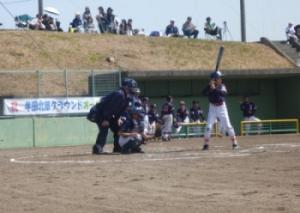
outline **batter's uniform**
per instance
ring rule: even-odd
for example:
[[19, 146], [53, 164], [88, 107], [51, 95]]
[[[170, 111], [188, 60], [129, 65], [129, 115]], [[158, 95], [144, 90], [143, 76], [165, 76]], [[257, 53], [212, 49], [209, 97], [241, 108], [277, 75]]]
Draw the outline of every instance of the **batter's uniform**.
[[177, 111], [176, 121], [179, 126], [176, 129], [176, 133], [179, 133], [181, 131], [182, 127], [181, 123], [182, 124], [186, 124], [190, 122], [189, 116], [189, 112], [187, 108], [183, 109], [180, 109], [180, 107]]
[[[255, 117], [255, 114], [257, 110], [255, 103], [246, 101], [240, 105], [240, 108], [243, 113], [244, 121], [253, 121], [260, 122], [261, 120], [259, 118]], [[246, 134], [248, 134], [248, 133], [251, 128], [251, 124], [246, 124], [245, 126]], [[257, 127], [258, 134], [260, 134], [262, 126], [261, 122], [256, 125]]]
[[[220, 124], [228, 134], [230, 136], [233, 143], [233, 148], [237, 148], [238, 147], [236, 139], [236, 137], [234, 129], [231, 124], [227, 108], [225, 101], [225, 97], [227, 93], [227, 91], [226, 87], [222, 82], [222, 84], [213, 88], [209, 85], [203, 90], [203, 94], [208, 97], [209, 101], [209, 109], [208, 113], [206, 129], [205, 130], [205, 134], [204, 138], [205, 142], [203, 149], [206, 150], [208, 149], [208, 146], [211, 135], [211, 133], [213, 126], [213, 125], [218, 118], [220, 122]], [[219, 77], [221, 78], [222, 75], [218, 75], [215, 77], [214, 75], [213, 79]]]
[[173, 120], [174, 110], [175, 110], [172, 104], [173, 103], [167, 102], [163, 104], [161, 114], [161, 118], [163, 123], [162, 126], [162, 139], [165, 140], [170, 140], [171, 138], [172, 128], [173, 124]]

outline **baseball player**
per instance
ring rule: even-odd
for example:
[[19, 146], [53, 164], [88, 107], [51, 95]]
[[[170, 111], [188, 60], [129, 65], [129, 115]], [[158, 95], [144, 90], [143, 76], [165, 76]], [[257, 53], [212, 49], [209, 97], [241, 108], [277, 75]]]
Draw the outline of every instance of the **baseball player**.
[[122, 87], [118, 90], [113, 92], [102, 98], [100, 102], [95, 105], [95, 109], [91, 111], [87, 117], [89, 120], [93, 120], [97, 125], [99, 129], [99, 132], [96, 140], [96, 144], [93, 146], [92, 153], [95, 154], [101, 154], [103, 151], [103, 147], [105, 146], [109, 128], [110, 128], [113, 133], [114, 139], [114, 147], [113, 152], [120, 152], [121, 150], [119, 144], [119, 131], [120, 127], [119, 120], [120, 122], [120, 117], [124, 112], [127, 108], [129, 103], [128, 96], [133, 93], [134, 89], [137, 88], [137, 82], [132, 79], [124, 79], [122, 82]]
[[148, 126], [146, 128], [145, 133], [150, 134], [148, 135], [153, 135], [154, 137], [156, 130], [157, 124], [159, 119], [159, 115], [156, 111], [156, 106], [155, 104], [151, 104], [149, 110], [147, 114], [148, 120]]
[[177, 110], [176, 121], [177, 125], [178, 123], [178, 127], [176, 129], [176, 133], [179, 133], [181, 130], [182, 126], [181, 124], [185, 123], [189, 123], [190, 121], [189, 116], [189, 112], [184, 101], [180, 101], [179, 105], [179, 109]]
[[204, 118], [203, 111], [200, 107], [198, 102], [197, 101], [193, 101], [192, 103], [192, 107], [190, 109], [190, 118], [192, 122], [195, 122], [199, 123], [204, 121], [205, 120]]
[[[243, 113], [244, 121], [254, 121], [258, 122], [262, 121], [259, 118], [255, 117], [255, 115], [257, 108], [255, 104], [256, 103], [251, 102], [249, 97], [250, 96], [246, 95], [244, 97], [244, 102], [241, 103], [240, 108]], [[260, 134], [260, 132], [262, 125], [261, 123], [257, 124], [258, 134]], [[252, 125], [248, 124], [246, 126], [246, 133], [249, 132], [251, 126]]]
[[171, 96], [167, 96], [166, 98], [166, 102], [163, 104], [161, 114], [161, 118], [163, 123], [162, 128], [162, 140], [165, 141], [169, 141], [171, 140], [171, 136], [170, 134], [172, 133], [173, 119], [174, 110], [175, 110], [172, 103], [173, 102], [173, 98]]
[[223, 83], [222, 79], [223, 75], [220, 71], [216, 71], [210, 74], [210, 82], [208, 86], [203, 90], [203, 94], [208, 97], [209, 101], [209, 109], [204, 139], [205, 141], [203, 148], [203, 150], [209, 150], [209, 142], [213, 125], [218, 118], [220, 120], [221, 126], [223, 126], [231, 138], [232, 144], [232, 148], [235, 149], [239, 148], [237, 141], [234, 129], [231, 124], [230, 121], [227, 108], [225, 101], [225, 97], [227, 93], [226, 87]]
[[143, 122], [142, 113], [144, 112], [141, 112], [137, 109], [135, 108], [130, 111], [130, 116], [121, 127], [119, 133], [119, 144], [121, 148], [121, 153], [123, 154], [138, 153], [143, 153], [142, 149], [139, 147], [143, 144], [146, 137], [143, 133], [144, 129]]

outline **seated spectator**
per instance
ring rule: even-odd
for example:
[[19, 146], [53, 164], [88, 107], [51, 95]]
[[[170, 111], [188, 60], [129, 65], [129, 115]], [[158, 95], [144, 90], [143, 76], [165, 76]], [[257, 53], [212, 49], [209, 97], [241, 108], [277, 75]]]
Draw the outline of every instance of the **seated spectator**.
[[152, 31], [149, 36], [152, 37], [161, 37], [162, 36], [160, 32], [158, 31]]
[[213, 36], [217, 36], [215, 37], [219, 40], [222, 40], [222, 29], [217, 26], [216, 25], [215, 23], [211, 22], [211, 17], [207, 17], [206, 20], [205, 26], [204, 29], [205, 33]]
[[45, 30], [45, 25], [41, 22], [43, 22], [42, 16], [38, 14], [37, 13], [36, 17], [29, 22], [29, 29], [36, 30]]
[[128, 19], [127, 24], [127, 33], [126, 34], [130, 36], [134, 35], [133, 34], [133, 28], [132, 23], [133, 25], [133, 20], [132, 19]]
[[95, 30], [95, 26], [93, 22], [93, 19], [90, 15], [87, 19], [87, 30], [86, 28], [87, 31], [85, 32], [90, 33], [95, 33], [96, 31]]
[[122, 19], [121, 23], [119, 27], [119, 34], [122, 35], [127, 35], [127, 23], [125, 19]]
[[84, 32], [89, 32], [89, 24], [90, 26], [92, 22], [93, 24], [93, 20], [89, 7], [85, 7], [85, 10], [82, 17], [83, 21], [83, 24]]
[[70, 24], [69, 32], [81, 32], [82, 22], [80, 15], [80, 14], [78, 11], [75, 15], [75, 17], [71, 23]]
[[171, 20], [170, 23], [166, 28], [165, 34], [170, 37], [178, 37], [179, 35], [178, 27], [176, 26], [175, 25], [175, 21], [173, 20]]
[[200, 107], [198, 102], [197, 101], [193, 101], [192, 103], [192, 107], [190, 109], [190, 116], [191, 122], [195, 122], [199, 123], [205, 121], [203, 113], [203, 111]]
[[49, 31], [53, 31], [56, 30], [56, 24], [55, 26], [54, 21], [52, 17], [47, 15], [48, 14], [44, 14], [42, 17], [42, 22], [45, 27], [45, 29]]
[[192, 18], [190, 17], [188, 17], [186, 22], [184, 23], [182, 28], [183, 34], [189, 38], [190, 38], [192, 35], [195, 40], [198, 36], [199, 32], [196, 28], [196, 27], [192, 22]]
[[98, 9], [99, 12], [97, 16], [96, 15], [96, 19], [98, 23], [99, 32], [102, 34], [106, 32], [107, 32], [107, 23], [106, 14], [103, 7], [100, 6]]

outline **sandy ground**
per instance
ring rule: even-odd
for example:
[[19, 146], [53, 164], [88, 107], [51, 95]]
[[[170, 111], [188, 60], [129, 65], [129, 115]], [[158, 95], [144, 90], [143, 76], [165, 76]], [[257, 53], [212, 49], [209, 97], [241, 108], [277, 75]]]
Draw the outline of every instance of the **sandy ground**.
[[[115, 155], [109, 154], [98, 156], [90, 155], [91, 146], [5, 150], [0, 150], [0, 209], [0, 213], [37, 212], [64, 212], [68, 213], [87, 212], [159, 212], [163, 213], [202, 212], [256, 212], [300, 212], [300, 136], [290, 135], [277, 136], [256, 136], [239, 138], [241, 149], [233, 152], [227, 138], [217, 138], [212, 140], [210, 152], [201, 152], [202, 139], [177, 140], [165, 143], [156, 142], [147, 144], [144, 148], [146, 154], [124, 155]], [[107, 151], [111, 150], [112, 146], [107, 146]]]

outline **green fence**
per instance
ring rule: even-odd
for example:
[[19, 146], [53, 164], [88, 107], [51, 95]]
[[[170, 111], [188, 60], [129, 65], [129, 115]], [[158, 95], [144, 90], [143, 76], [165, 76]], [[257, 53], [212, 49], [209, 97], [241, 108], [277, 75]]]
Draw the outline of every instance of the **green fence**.
[[[90, 144], [94, 144], [98, 131], [97, 126], [91, 122], [87, 121], [85, 117], [63, 117], [59, 118], [27, 118], [5, 119], [0, 119], [0, 149], [7, 148], [22, 148], [35, 147], [68, 146]], [[109, 135], [108, 142], [112, 142], [112, 137], [113, 136]]]

